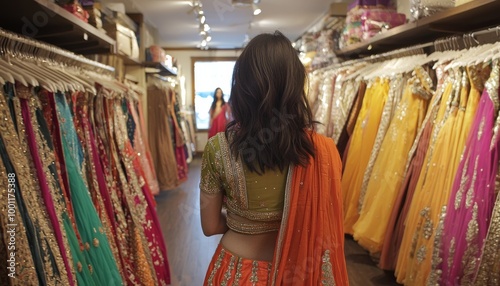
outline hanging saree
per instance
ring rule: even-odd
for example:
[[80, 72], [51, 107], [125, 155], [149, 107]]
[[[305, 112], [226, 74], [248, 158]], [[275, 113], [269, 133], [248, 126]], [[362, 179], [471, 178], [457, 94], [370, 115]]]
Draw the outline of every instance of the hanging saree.
[[58, 93], [53, 98], [61, 131], [61, 139], [63, 148], [65, 168], [68, 175], [71, 200], [75, 214], [76, 221], [90, 263], [88, 267], [97, 285], [116, 284], [120, 285], [122, 281], [118, 268], [107, 238], [96, 210], [91, 200], [86, 183], [83, 176], [81, 165], [83, 160], [83, 156], [80, 144], [77, 138], [72, 117], [64, 94]]
[[[60, 185], [56, 173], [55, 160], [53, 154], [53, 147], [45, 121], [40, 111], [40, 104], [36, 97], [32, 95], [32, 90], [18, 85], [17, 94], [21, 100], [22, 113], [26, 130], [28, 144], [35, 168], [37, 177], [40, 184], [40, 191], [55, 233], [56, 238], [66, 267], [69, 271], [68, 276], [71, 285], [75, 285], [77, 281], [73, 281], [73, 273], [77, 273], [76, 278], [79, 284], [90, 285], [94, 285], [88, 269], [82, 270], [82, 264], [87, 265], [82, 252], [67, 212], [65, 211], [67, 203], [59, 187]], [[77, 272], [74, 269], [80, 270]]]
[[[151, 192], [147, 183], [144, 179], [143, 172], [140, 161], [126, 136], [126, 127], [125, 123], [122, 119], [126, 117], [123, 114], [124, 109], [120, 108], [120, 100], [115, 100], [115, 116], [113, 120], [114, 124], [115, 138], [119, 152], [121, 153], [122, 163], [126, 175], [131, 186], [130, 190], [135, 203], [134, 207], [138, 210], [136, 214], [138, 219], [142, 224], [143, 229], [141, 234], [144, 238], [143, 243], [144, 252], [150, 263], [150, 269], [154, 269], [156, 273], [155, 283], [162, 285], [170, 284], [170, 275], [167, 257], [166, 248], [158, 219], [155, 211]], [[145, 279], [140, 281], [146, 286]], [[125, 101], [122, 98], [121, 102]]]
[[416, 77], [409, 80], [402, 98], [389, 125], [385, 138], [381, 144], [379, 152], [373, 165], [373, 170], [366, 188], [366, 195], [361, 205], [360, 217], [353, 227], [355, 240], [372, 254], [378, 254], [382, 249], [384, 237], [397, 194], [402, 183], [405, 170], [406, 158], [426, 114], [428, 101], [431, 96], [430, 90], [431, 86], [424, 88], [420, 86], [423, 81], [427, 83], [431, 80], [421, 66], [415, 70]]
[[156, 172], [160, 190], [170, 190], [178, 187], [180, 183], [178, 177], [177, 163], [174, 150], [171, 128], [169, 101], [165, 90], [155, 86], [148, 86], [148, 122], [149, 130], [148, 135], [151, 151], [151, 155]]
[[[309, 159], [309, 164], [305, 167], [300, 166], [290, 167], [286, 180], [284, 206], [273, 261], [269, 262], [250, 260], [236, 256], [219, 245], [208, 270], [204, 285], [247, 285], [251, 283], [255, 285], [349, 285], [344, 254], [344, 236], [342, 226], [342, 206], [340, 189], [341, 171], [341, 164], [340, 157], [332, 140], [312, 132], [312, 137], [315, 147], [315, 157]], [[238, 178], [235, 182], [231, 181], [230, 186], [239, 186], [245, 183], [245, 176], [242, 168], [227, 170], [225, 166], [239, 166], [229, 153], [224, 153], [214, 150], [222, 158], [222, 162], [210, 162], [210, 159], [206, 159], [202, 173], [213, 170], [212, 178], [220, 178], [220, 181], [202, 181], [199, 186], [202, 191], [208, 192], [215, 188], [222, 189], [221, 185], [226, 179], [226, 174], [236, 173], [231, 179]], [[226, 140], [224, 134], [220, 133], [211, 140]], [[216, 156], [205, 153], [204, 158], [214, 158]]]
[[[14, 96], [14, 90], [12, 86], [6, 86], [6, 93], [0, 95], [0, 109], [3, 116], [0, 125], [3, 151], [0, 153], [7, 172], [16, 175], [16, 203], [25, 228], [30, 250], [38, 280], [28, 280], [27, 284], [56, 285], [68, 285], [69, 281], [64, 261], [56, 241], [54, 232], [40, 194], [38, 179], [30, 175], [34, 167], [28, 152], [28, 146], [24, 132], [25, 128], [22, 116], [20, 99]], [[26, 280], [33, 278], [28, 269]], [[23, 265], [19, 265], [19, 269], [23, 269]]]
[[[374, 166], [379, 154], [385, 137], [398, 107], [398, 104], [405, 92], [408, 92], [408, 78], [405, 74], [400, 74], [390, 78], [390, 84], [389, 93], [383, 110], [382, 115], [373, 146], [363, 177], [359, 196], [358, 207], [358, 211], [360, 212], [362, 208], [368, 185]], [[399, 116], [402, 117], [406, 117], [406, 112], [405, 112]], [[418, 114], [420, 115], [421, 111], [419, 110]], [[408, 144], [405, 140], [404, 143]]]
[[434, 239], [437, 234], [437, 226], [440, 220], [442, 207], [446, 205], [451, 189], [445, 189], [447, 176], [454, 171], [452, 166], [448, 162], [454, 160], [455, 156], [459, 156], [457, 144], [460, 131], [455, 131], [455, 127], [461, 128], [463, 120], [464, 110], [459, 107], [462, 73], [450, 70], [453, 87], [451, 91], [451, 96], [442, 126], [434, 135], [436, 139], [430, 150], [427, 163], [427, 170], [420, 175], [419, 184], [411, 203], [401, 250], [398, 259], [398, 267], [404, 266], [403, 272], [397, 272], [398, 282], [404, 281], [406, 285], [420, 285], [425, 283], [431, 271], [432, 256], [434, 244]]
[[[2, 253], [1, 262], [0, 279], [9, 285], [13, 286], [22, 285], [34, 285], [40, 283], [37, 274], [36, 265], [41, 269], [40, 261], [36, 259], [42, 257], [39, 255], [33, 258], [32, 254], [36, 254], [37, 247], [32, 245], [34, 237], [28, 237], [33, 226], [29, 214], [25, 209], [26, 207], [22, 200], [21, 195], [20, 184], [12, 162], [9, 157], [3, 137], [13, 135], [7, 124], [12, 122], [3, 92], [0, 88], [0, 134], [0, 142], [0, 209], [5, 210], [8, 214], [8, 210], [13, 207], [17, 210], [14, 216], [6, 215], [2, 215], [0, 221], [0, 229], [1, 233], [0, 246], [0, 253]], [[16, 222], [16, 247], [15, 251], [17, 257], [22, 257], [23, 260], [16, 259], [15, 265], [15, 269], [7, 269], [11, 267], [11, 262], [8, 262], [9, 249], [10, 235], [6, 235], [11, 223]], [[15, 270], [15, 277], [7, 276]], [[14, 199], [11, 198], [14, 194]]]
[[86, 162], [85, 166], [89, 190], [91, 195], [94, 206], [103, 225], [104, 232], [106, 233], [114, 257], [117, 262], [117, 265], [123, 279], [123, 258], [118, 247], [118, 238], [116, 234], [117, 223], [115, 216], [115, 211], [112, 206], [111, 197], [107, 187], [102, 166], [97, 153], [96, 143], [89, 119], [90, 111], [93, 106], [93, 96], [87, 93], [79, 92], [72, 93], [72, 107], [73, 109], [75, 129], [80, 140]]
[[389, 93], [389, 83], [388, 79], [377, 78], [368, 84], [363, 101], [349, 145], [349, 149], [342, 178], [342, 187], [344, 211], [344, 231], [349, 234], [353, 234], [353, 226], [359, 218], [359, 201], [364, 172], [369, 161], [373, 145], [375, 141], [377, 132], [383, 113], [383, 109]]
[[495, 180], [498, 168], [498, 129], [494, 129], [500, 104], [498, 96], [499, 75], [499, 68], [498, 63], [494, 63], [493, 69], [490, 78], [487, 82], [474, 121], [472, 129], [467, 140], [467, 146], [462, 156], [459, 168], [454, 180], [453, 189], [447, 205], [441, 240], [436, 242], [441, 243], [441, 248], [436, 250], [435, 256], [440, 258], [434, 263], [440, 263], [441, 276], [430, 277], [443, 285], [472, 285], [479, 266], [477, 262], [481, 257], [484, 241], [486, 237], [494, 204]]
[[419, 133], [407, 157], [407, 162], [404, 173], [404, 181], [401, 187], [398, 191], [398, 196], [395, 202], [389, 221], [380, 258], [379, 267], [385, 270], [395, 270], [397, 258], [398, 257], [405, 226], [404, 226], [406, 218], [420, 175], [431, 139], [432, 130], [440, 107], [442, 96], [444, 92], [445, 77], [443, 77], [443, 68], [439, 66], [436, 70], [436, 74], [438, 78], [438, 83], [432, 99], [432, 103], [427, 112], [426, 118], [424, 119], [423, 128]]
[[149, 158], [150, 154], [148, 144], [146, 140], [145, 134], [148, 133], [143, 131], [141, 122], [137, 111], [138, 103], [131, 100], [128, 103], [128, 110], [134, 121], [136, 126], [135, 131], [133, 135], [134, 141], [133, 147], [137, 155], [140, 159], [142, 169], [144, 173], [144, 177], [149, 187], [152, 194], [155, 195], [159, 194], [159, 187], [155, 171], [153, 167]]
[[[491, 218], [487, 236], [485, 240], [481, 259], [479, 263], [477, 274], [474, 281], [474, 285], [489, 286], [493, 286], [500, 285], [500, 267], [500, 197], [498, 193], [500, 189], [500, 166], [495, 179], [495, 191], [497, 195]], [[500, 128], [500, 122], [497, 121], [495, 128]]]

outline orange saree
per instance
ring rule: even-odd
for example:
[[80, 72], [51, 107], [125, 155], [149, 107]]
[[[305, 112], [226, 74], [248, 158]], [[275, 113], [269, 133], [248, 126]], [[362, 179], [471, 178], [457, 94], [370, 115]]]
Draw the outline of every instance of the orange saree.
[[349, 285], [344, 254], [344, 240], [341, 185], [342, 164], [338, 152], [332, 139], [312, 132], [312, 136], [316, 149], [315, 158], [310, 158], [307, 167], [296, 166], [289, 169], [286, 186], [283, 215], [272, 263], [261, 261], [254, 261], [235, 256], [220, 245], [214, 255], [207, 272], [204, 285], [264, 285]]
[[270, 285], [349, 285], [344, 254], [343, 212], [342, 208], [341, 185], [342, 164], [337, 150], [332, 139], [313, 133], [313, 140], [316, 147], [315, 158], [311, 158], [307, 167], [295, 166], [289, 187], [285, 196], [285, 205], [281, 227], [273, 260], [270, 281]]

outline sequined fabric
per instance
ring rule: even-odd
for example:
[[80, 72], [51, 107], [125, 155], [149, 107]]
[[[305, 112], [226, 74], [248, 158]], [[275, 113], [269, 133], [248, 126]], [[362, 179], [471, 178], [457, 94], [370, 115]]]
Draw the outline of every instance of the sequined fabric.
[[374, 145], [378, 128], [382, 119], [383, 114], [383, 110], [389, 94], [389, 80], [386, 78], [376, 78], [368, 84], [361, 109], [352, 135], [342, 180], [342, 186], [344, 209], [344, 231], [350, 234], [354, 233], [352, 228], [359, 216], [359, 212], [358, 208], [362, 182], [365, 170], [371, 155], [371, 151]]
[[[486, 83], [470, 132], [453, 185], [452, 194], [449, 198], [441, 243], [442, 248], [438, 251], [439, 257], [435, 264], [441, 263], [439, 268], [442, 273], [438, 281], [446, 285], [472, 285], [477, 273], [482, 252], [483, 244], [487, 234], [491, 215], [493, 210], [495, 193], [495, 179], [497, 172], [499, 156], [498, 154], [499, 142], [493, 133], [497, 128], [499, 104], [498, 99], [499, 71], [498, 63], [495, 63], [490, 77]], [[453, 242], [451, 248], [449, 242]]]
[[[0, 123], [2, 142], [6, 152], [2, 152], [3, 155], [8, 155], [8, 157], [3, 157], [3, 162], [9, 173], [15, 173], [17, 178], [23, 178], [16, 181], [18, 185], [16, 188], [17, 193], [16, 198], [19, 214], [21, 215], [38, 279], [37, 282], [27, 271], [28, 277], [26, 277], [28, 284], [54, 284], [69, 283], [64, 262], [56, 242], [54, 232], [41, 198], [37, 178], [33, 174], [33, 164], [30, 157], [28, 157], [29, 152], [25, 135], [25, 129], [21, 113], [21, 106], [19, 97], [13, 97], [13, 89], [9, 88], [10, 92], [0, 97], [0, 106], [3, 117]], [[24, 260], [30, 265], [30, 259], [25, 256], [19, 256], [20, 263]], [[19, 263], [19, 269], [23, 268]], [[12, 116], [5, 116], [8, 114]]]
[[207, 286], [238, 285], [247, 285], [264, 286], [268, 285], [271, 263], [264, 261], [258, 261], [239, 257], [227, 250], [220, 243], [213, 257], [203, 285]]
[[[414, 92], [413, 85], [419, 78], [415, 76], [409, 80], [402, 97], [394, 113], [386, 132], [381, 131], [383, 120], [378, 131], [385, 134], [379, 148], [380, 152], [376, 155], [376, 159], [373, 163], [373, 171], [367, 184], [366, 193], [362, 206], [359, 219], [354, 226], [354, 240], [374, 254], [379, 253], [382, 249], [384, 239], [392, 209], [402, 183], [407, 154], [412, 145], [425, 117], [430, 93], [423, 94]], [[385, 112], [390, 113], [386, 105]], [[366, 171], [370, 170], [369, 164]]]

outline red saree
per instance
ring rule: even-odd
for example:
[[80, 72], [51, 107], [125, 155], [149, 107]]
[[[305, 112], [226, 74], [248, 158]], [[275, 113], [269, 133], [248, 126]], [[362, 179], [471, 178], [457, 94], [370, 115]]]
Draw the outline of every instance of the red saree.
[[217, 133], [225, 131], [226, 126], [227, 122], [226, 116], [227, 108], [228, 104], [226, 104], [222, 106], [221, 110], [217, 116], [213, 119], [212, 123], [208, 132], [208, 139], [209, 139], [217, 134]]

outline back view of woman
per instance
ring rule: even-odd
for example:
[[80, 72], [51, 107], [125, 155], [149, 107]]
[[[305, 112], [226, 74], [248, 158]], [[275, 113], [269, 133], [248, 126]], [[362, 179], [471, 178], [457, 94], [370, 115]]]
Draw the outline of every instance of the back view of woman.
[[[224, 234], [211, 262], [205, 278], [205, 285], [348, 285], [348, 281], [344, 255], [343, 219], [340, 183], [342, 166], [338, 152], [332, 139], [314, 133], [311, 111], [307, 103], [305, 92], [306, 76], [305, 70], [289, 40], [278, 31], [273, 34], [261, 34], [252, 39], [236, 62], [233, 75], [231, 96], [229, 102], [234, 120], [228, 126], [225, 133], [220, 133], [210, 139], [203, 154], [200, 188], [202, 227], [205, 235]], [[222, 206], [226, 207], [227, 213], [222, 211]]]

